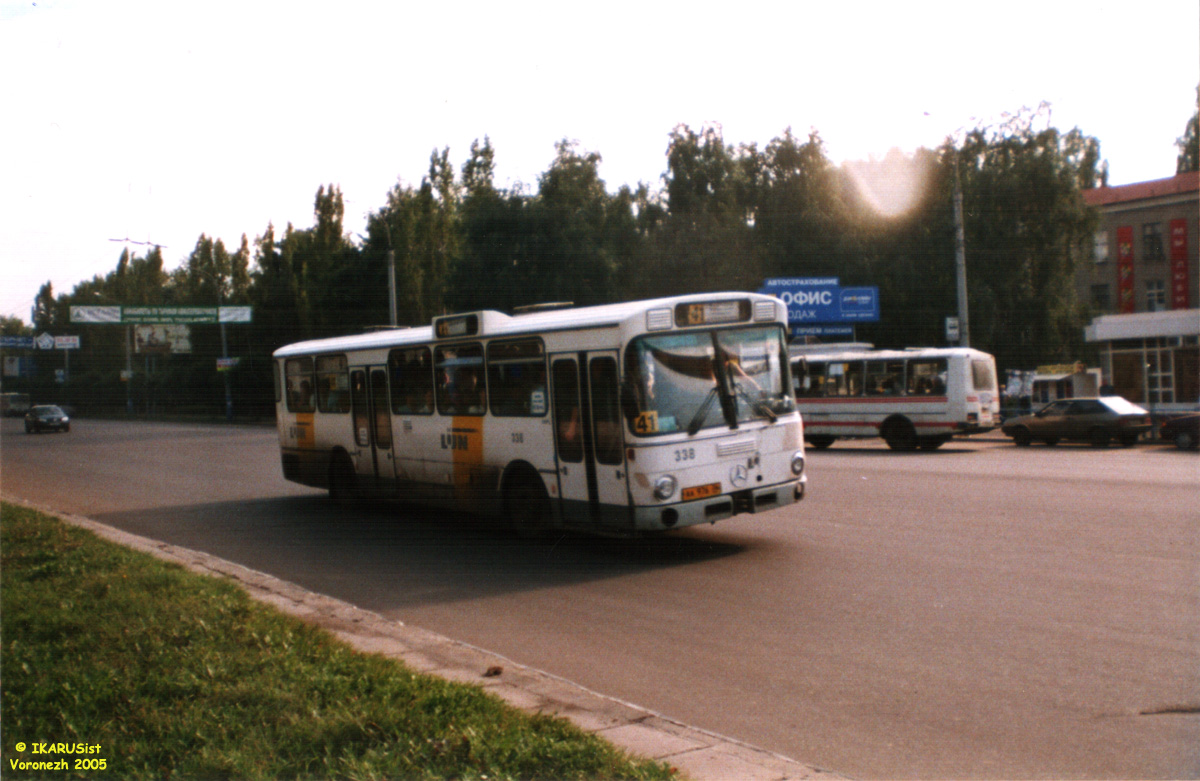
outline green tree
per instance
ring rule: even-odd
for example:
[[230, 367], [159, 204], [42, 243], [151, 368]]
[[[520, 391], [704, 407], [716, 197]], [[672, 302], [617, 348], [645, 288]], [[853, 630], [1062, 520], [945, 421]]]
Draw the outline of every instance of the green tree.
[[847, 274], [857, 276], [851, 267], [860, 258], [843, 250], [853, 232], [847, 209], [842, 198], [839, 172], [827, 158], [821, 138], [814, 129], [803, 143], [788, 128], [782, 137], [771, 141], [764, 152], [758, 172], [754, 198], [754, 231], [755, 243], [763, 260], [763, 276], [781, 276]]
[[410, 325], [429, 323], [433, 316], [446, 312], [450, 278], [459, 253], [460, 238], [459, 189], [449, 158], [448, 149], [431, 153], [429, 170], [417, 189], [399, 182], [388, 192], [386, 206], [368, 217], [368, 237], [363, 253], [367, 279], [381, 278], [384, 292], [383, 313], [389, 311], [386, 299], [387, 252], [390, 248], [395, 255], [398, 316], [400, 323]]
[[254, 319], [256, 332], [260, 334], [264, 348], [268, 353], [279, 347], [304, 336], [300, 326], [301, 301], [300, 296], [300, 286], [294, 269], [277, 244], [273, 224], [268, 224], [264, 234], [256, 239], [254, 253], [254, 268], [250, 273], [251, 281], [248, 294], [255, 311]]
[[47, 281], [39, 290], [35, 298], [32, 313], [33, 328], [38, 333], [54, 327], [58, 320], [58, 312], [51, 282]]
[[20, 317], [14, 317], [0, 316], [0, 334], [7, 336], [24, 336], [31, 335], [33, 332], [24, 322]]
[[1177, 160], [1177, 174], [1192, 172], [1200, 170], [1200, 87], [1197, 87], [1197, 110], [1188, 122], [1183, 136], [1176, 140], [1176, 145], [1180, 151]]
[[699, 134], [683, 124], [672, 130], [667, 150], [668, 168], [665, 177], [665, 218], [649, 232], [644, 268], [638, 288], [641, 297], [747, 287], [751, 278], [756, 289], [761, 277], [752, 239], [756, 185], [761, 164], [755, 147], [742, 147], [739, 153], [725, 143], [720, 126], [708, 124]]
[[952, 209], [953, 163], [942, 165], [937, 154], [923, 148], [910, 157], [893, 148], [882, 160], [859, 161], [843, 165], [840, 188], [843, 201], [850, 215], [850, 224], [838, 230], [846, 257], [831, 273], [842, 278], [844, 283], [878, 286], [881, 309], [881, 323], [859, 325], [856, 331], [858, 338], [881, 347], [932, 346], [944, 343], [944, 318], [956, 312], [955, 287], [954, 227]]
[[353, 332], [372, 322], [383, 322], [373, 304], [383, 300], [376, 289], [364, 285], [360, 274], [361, 258], [346, 236], [343, 229], [344, 201], [339, 187], [322, 185], [318, 190], [314, 202], [314, 227], [299, 231], [289, 224], [279, 246], [279, 257], [271, 261], [281, 265], [276, 271], [282, 271], [296, 308], [296, 327], [303, 337], [318, 337]]
[[1054, 128], [1035, 129], [1042, 116], [1040, 112], [1023, 112], [1002, 128], [974, 130], [958, 148], [945, 147], [943, 160], [949, 165], [959, 164], [964, 195], [972, 344], [995, 354], [1002, 367], [1029, 368], [1043, 362], [1072, 360], [1080, 356], [1086, 312], [1075, 295], [1075, 268], [1086, 256], [1097, 218], [1082, 199], [1082, 188], [1094, 185], [1104, 167], [1099, 164], [1098, 143], [1073, 130], [1065, 135]]
[[522, 303], [529, 304], [545, 301], [572, 301], [581, 306], [610, 301], [616, 293], [615, 281], [616, 263], [614, 254], [620, 217], [617, 213], [618, 204], [610, 198], [597, 169], [602, 157], [596, 152], [580, 153], [573, 142], [564, 140], [556, 144], [556, 156], [550, 167], [539, 179], [539, 191], [534, 203], [534, 220], [541, 237], [536, 246], [528, 279], [529, 287], [522, 292]]
[[497, 190], [494, 183], [495, 150], [486, 136], [483, 142], [473, 141], [470, 154], [462, 169], [461, 240], [459, 256], [454, 266], [448, 286], [451, 308], [462, 311], [490, 308], [505, 311], [528, 301], [522, 300], [529, 294], [532, 275], [529, 270], [537, 243], [531, 200], [520, 193]]

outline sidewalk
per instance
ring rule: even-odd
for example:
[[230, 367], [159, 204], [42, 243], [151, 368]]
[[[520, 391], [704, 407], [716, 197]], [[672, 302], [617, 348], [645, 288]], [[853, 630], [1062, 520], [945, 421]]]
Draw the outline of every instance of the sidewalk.
[[34, 507], [109, 540], [199, 572], [231, 579], [244, 588], [251, 596], [283, 612], [325, 628], [356, 649], [401, 660], [413, 670], [481, 687], [523, 711], [560, 716], [635, 755], [656, 759], [675, 767], [691, 781], [791, 781], [795, 779], [836, 779], [842, 777], [744, 743], [679, 723], [646, 709], [599, 694], [564, 679], [516, 663], [500, 655], [365, 611], [341, 601], [308, 591], [296, 585], [204, 553], [137, 536], [79, 516], [64, 515], [45, 508]]

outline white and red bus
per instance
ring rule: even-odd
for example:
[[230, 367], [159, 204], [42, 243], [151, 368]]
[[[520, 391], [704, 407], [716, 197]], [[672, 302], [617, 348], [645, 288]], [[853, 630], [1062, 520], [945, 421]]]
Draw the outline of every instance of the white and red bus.
[[745, 293], [718, 293], [582, 308], [564, 308], [513, 314], [485, 311], [437, 317], [429, 327], [382, 331], [294, 344], [275, 351], [277, 417], [284, 475], [292, 481], [328, 489], [336, 499], [369, 492], [430, 505], [505, 515], [522, 534], [564, 528], [626, 536], [666, 530], [787, 506], [802, 498], [805, 485], [803, 431], [791, 390], [784, 304], [772, 297]]
[[901, 350], [876, 350], [864, 344], [790, 347], [797, 404], [804, 419], [807, 444], [824, 449], [840, 438], [882, 438], [894, 450], [937, 449], [955, 436], [989, 431], [999, 425], [1000, 398], [993, 355], [969, 348], [912, 348]]

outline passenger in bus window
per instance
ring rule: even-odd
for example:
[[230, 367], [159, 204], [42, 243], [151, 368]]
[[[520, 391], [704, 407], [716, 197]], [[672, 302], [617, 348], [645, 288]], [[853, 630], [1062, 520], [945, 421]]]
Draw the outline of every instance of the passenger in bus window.
[[478, 373], [472, 368], [466, 368], [458, 371], [453, 381], [451, 389], [451, 402], [454, 410], [460, 414], [482, 414], [486, 408], [486, 401], [484, 390], [480, 387]]
[[559, 425], [559, 434], [562, 447], [577, 447], [580, 440], [580, 411], [577, 403], [572, 403], [565, 412]]

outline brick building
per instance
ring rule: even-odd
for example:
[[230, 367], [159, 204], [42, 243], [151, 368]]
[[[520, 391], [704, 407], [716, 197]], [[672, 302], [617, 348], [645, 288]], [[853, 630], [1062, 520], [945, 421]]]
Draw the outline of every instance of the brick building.
[[1200, 173], [1193, 172], [1159, 180], [1086, 191], [1085, 200], [1100, 212], [1092, 261], [1077, 272], [1078, 294], [1101, 314], [1086, 328], [1086, 340], [1097, 345], [1104, 378], [1117, 394], [1161, 412], [1200, 408]]

